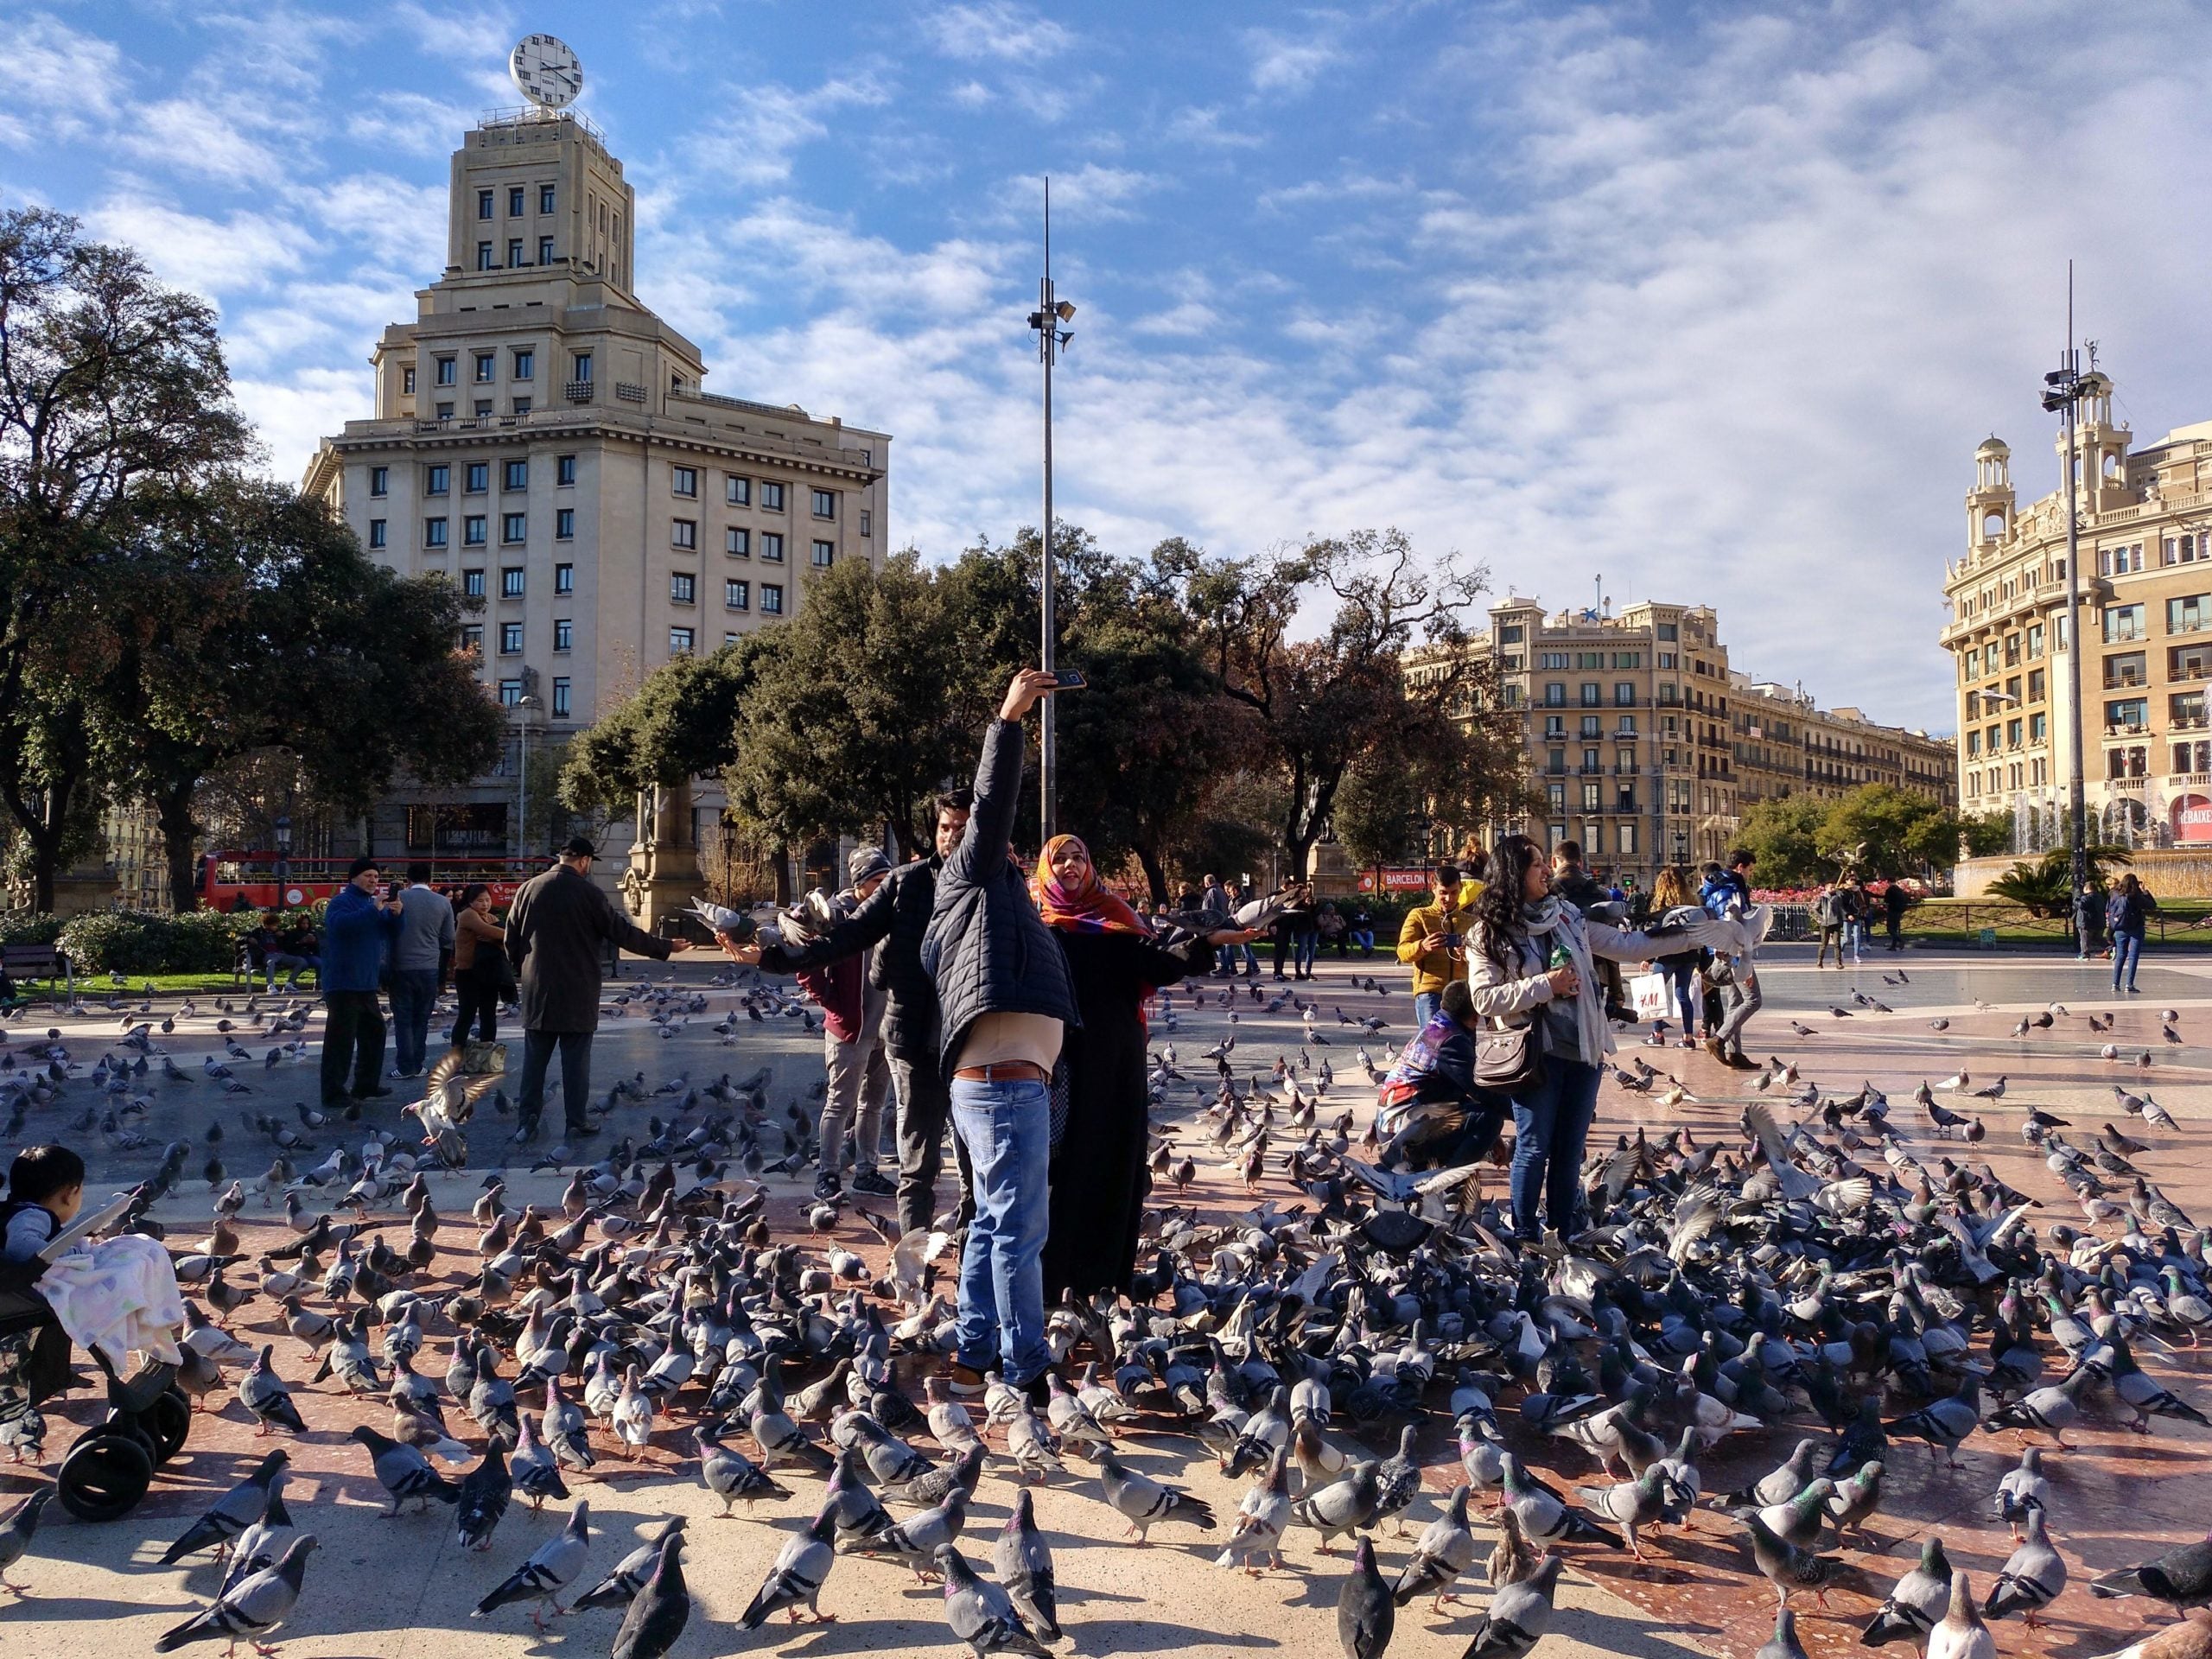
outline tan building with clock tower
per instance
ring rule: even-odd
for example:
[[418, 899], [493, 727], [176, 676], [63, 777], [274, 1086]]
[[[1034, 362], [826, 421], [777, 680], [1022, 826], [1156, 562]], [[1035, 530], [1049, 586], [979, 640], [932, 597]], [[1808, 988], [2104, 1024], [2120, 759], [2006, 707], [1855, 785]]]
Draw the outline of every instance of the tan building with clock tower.
[[[416, 791], [382, 808], [372, 828], [379, 855], [423, 854], [430, 807], [465, 827], [468, 850], [536, 855], [548, 850], [523, 839], [518, 798], [524, 751], [561, 743], [662, 664], [795, 613], [812, 582], [842, 560], [880, 563], [888, 543], [889, 436], [797, 407], [709, 394], [701, 351], [637, 297], [635, 195], [596, 128], [565, 105], [581, 88], [582, 71], [560, 41], [534, 35], [517, 48], [512, 69], [531, 105], [488, 115], [465, 137], [450, 165], [446, 268], [420, 295], [417, 316], [387, 327], [372, 352], [373, 412], [323, 442], [308, 468], [304, 487], [332, 503], [375, 557], [401, 573], [442, 575], [484, 602], [461, 642], [480, 657], [484, 680], [514, 712], [513, 738], [500, 772], [461, 791]], [[637, 831], [624, 890], [649, 920], [696, 893], [698, 849], [719, 817], [720, 798], [702, 786], [640, 802], [638, 824], [616, 827], [613, 855]], [[541, 804], [531, 804], [531, 842], [542, 837]]]

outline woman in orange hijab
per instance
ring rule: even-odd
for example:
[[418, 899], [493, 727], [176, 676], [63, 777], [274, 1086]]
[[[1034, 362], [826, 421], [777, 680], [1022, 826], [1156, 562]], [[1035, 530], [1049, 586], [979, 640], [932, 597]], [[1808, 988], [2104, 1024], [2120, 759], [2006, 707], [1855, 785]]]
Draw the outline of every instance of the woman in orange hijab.
[[1042, 918], [1062, 944], [1082, 1024], [1067, 1029], [1063, 1051], [1069, 1099], [1065, 1125], [1051, 1156], [1049, 1230], [1041, 1260], [1047, 1297], [1067, 1292], [1084, 1298], [1099, 1291], [1126, 1291], [1132, 1281], [1147, 1176], [1147, 1122], [1146, 1001], [1156, 988], [1211, 968], [1214, 944], [1251, 937], [1228, 931], [1163, 945], [1144, 918], [1100, 881], [1083, 840], [1064, 834], [1046, 842], [1032, 887]]

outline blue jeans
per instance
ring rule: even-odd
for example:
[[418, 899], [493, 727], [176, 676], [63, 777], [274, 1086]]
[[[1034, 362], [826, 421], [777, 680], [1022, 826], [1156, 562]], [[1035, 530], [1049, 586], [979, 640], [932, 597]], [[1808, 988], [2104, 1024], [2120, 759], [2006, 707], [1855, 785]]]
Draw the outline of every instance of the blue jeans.
[[1583, 1062], [1546, 1055], [1542, 1082], [1511, 1103], [1517, 1137], [1510, 1170], [1510, 1189], [1516, 1235], [1526, 1240], [1540, 1236], [1537, 1217], [1541, 1203], [1549, 1225], [1565, 1236], [1572, 1229], [1579, 1192], [1580, 1168], [1598, 1096], [1601, 1068]]
[[1695, 987], [1698, 968], [1697, 957], [1691, 956], [1679, 961], [1662, 960], [1657, 965], [1669, 979], [1680, 1012], [1683, 1036], [1694, 1036], [1699, 998]]
[[1425, 1027], [1438, 1013], [1440, 1001], [1440, 992], [1424, 992], [1414, 995], [1415, 1027], [1417, 1030]]
[[1036, 1377], [1051, 1362], [1044, 1340], [1043, 1280], [1040, 1255], [1047, 1233], [1051, 1109], [1044, 1083], [955, 1078], [950, 1084], [951, 1122], [971, 1170], [975, 1211], [961, 1255], [956, 1329], [958, 1362], [978, 1371], [998, 1368], [1006, 1382], [1019, 1386]]
[[395, 1064], [399, 1072], [411, 1077], [424, 1071], [428, 1027], [438, 990], [439, 973], [434, 969], [392, 969], [389, 990], [394, 1031]]
[[2113, 961], [2113, 986], [2116, 991], [2125, 988], [2133, 992], [2144, 936], [2120, 932], [2112, 935]]
[[1355, 929], [1350, 931], [1346, 937], [1351, 944], [1361, 950], [1363, 957], [1371, 957], [1375, 943], [1373, 931], [1370, 929]]
[[1295, 936], [1294, 971], [1302, 974], [1310, 974], [1318, 955], [1319, 938], [1318, 931], [1300, 932]]

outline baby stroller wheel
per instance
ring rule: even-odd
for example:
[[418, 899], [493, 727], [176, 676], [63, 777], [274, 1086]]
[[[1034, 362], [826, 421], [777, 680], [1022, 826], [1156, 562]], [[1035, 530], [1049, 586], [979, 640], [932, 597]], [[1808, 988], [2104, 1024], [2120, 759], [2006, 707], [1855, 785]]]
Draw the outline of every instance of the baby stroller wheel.
[[159, 1452], [156, 1436], [149, 1425], [138, 1414], [111, 1407], [100, 1424], [80, 1437], [80, 1442], [100, 1435], [118, 1436], [135, 1441], [148, 1455], [149, 1461], [159, 1463]]
[[179, 1391], [172, 1388], [156, 1397], [147, 1409], [137, 1414], [135, 1426], [149, 1439], [156, 1466], [165, 1465], [184, 1447], [190, 1429], [191, 1412], [188, 1400]]
[[100, 1430], [83, 1438], [65, 1458], [59, 1474], [58, 1495], [63, 1506], [79, 1519], [94, 1523], [115, 1520], [135, 1508], [150, 1487], [155, 1465], [145, 1446], [136, 1437]]

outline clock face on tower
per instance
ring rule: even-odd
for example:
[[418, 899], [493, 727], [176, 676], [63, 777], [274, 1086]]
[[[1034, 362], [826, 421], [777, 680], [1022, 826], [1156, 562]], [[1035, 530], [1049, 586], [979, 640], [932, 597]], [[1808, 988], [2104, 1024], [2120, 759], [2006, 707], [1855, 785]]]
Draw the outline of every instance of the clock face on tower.
[[580, 95], [582, 81], [581, 65], [575, 53], [562, 41], [550, 34], [528, 35], [515, 46], [510, 58], [510, 73], [515, 85], [531, 103], [548, 111], [565, 107]]

